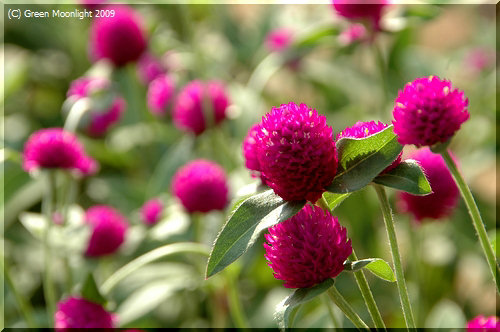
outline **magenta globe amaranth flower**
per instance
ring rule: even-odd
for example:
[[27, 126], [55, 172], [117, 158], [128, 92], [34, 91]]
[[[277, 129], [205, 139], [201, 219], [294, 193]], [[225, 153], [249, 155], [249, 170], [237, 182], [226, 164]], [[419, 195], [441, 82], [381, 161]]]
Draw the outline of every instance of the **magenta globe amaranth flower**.
[[159, 199], [151, 199], [142, 206], [140, 211], [141, 219], [145, 224], [149, 225], [153, 225], [157, 223], [161, 218], [164, 207], [163, 202]]
[[266, 38], [266, 45], [269, 50], [273, 52], [281, 52], [289, 48], [293, 40], [292, 33], [289, 29], [284, 28], [280, 28], [270, 31]]
[[39, 129], [30, 136], [25, 144], [22, 158], [23, 168], [25, 171], [30, 172], [42, 168], [53, 169], [57, 168], [77, 171], [79, 174], [88, 175], [95, 173], [98, 168], [97, 162], [86, 154], [82, 145], [75, 135], [60, 128]]
[[452, 213], [458, 202], [459, 192], [457, 187], [441, 155], [432, 153], [429, 148], [423, 148], [410, 155], [409, 158], [416, 160], [422, 168], [432, 189], [432, 193], [425, 196], [418, 196], [403, 192], [398, 193], [399, 196], [398, 207], [401, 212], [410, 213], [419, 222], [426, 218], [433, 219], [440, 219], [448, 216]]
[[107, 17], [105, 15], [93, 20], [90, 32], [90, 47], [91, 57], [95, 60], [104, 58], [110, 60], [116, 67], [121, 67], [130, 62], [137, 61], [145, 50], [147, 45], [146, 37], [143, 30], [141, 19], [133, 9], [124, 5], [112, 5], [102, 9], [110, 12], [114, 11], [114, 15]]
[[151, 113], [157, 116], [163, 116], [167, 113], [167, 109], [173, 97], [175, 89], [174, 83], [172, 79], [167, 75], [160, 75], [152, 81], [149, 85], [147, 93], [147, 102]]
[[404, 144], [413, 144], [418, 147], [423, 146], [431, 146], [437, 143], [443, 143], [449, 140], [460, 127], [462, 123], [469, 119], [469, 113], [467, 109], [468, 104], [468, 100], [462, 91], [453, 88], [450, 81], [441, 79], [435, 76], [431, 76], [417, 79], [410, 83], [406, 84], [404, 88], [399, 94], [395, 101], [393, 116], [394, 131], [398, 136], [399, 143]]
[[242, 148], [245, 161], [245, 167], [251, 171], [252, 177], [260, 177], [263, 184], [266, 184], [265, 178], [262, 176], [260, 163], [258, 159], [257, 148], [257, 135], [260, 129], [260, 125], [261, 124], [257, 123], [250, 128], [246, 136], [243, 141]]
[[467, 332], [489, 332], [500, 331], [500, 321], [498, 317], [494, 316], [486, 317], [482, 315], [479, 315], [467, 323]]
[[229, 100], [224, 85], [220, 82], [215, 81], [203, 82], [198, 80], [194, 80], [187, 84], [180, 92], [177, 97], [173, 110], [173, 116], [174, 124], [179, 128], [186, 131], [190, 131], [197, 135], [201, 134], [208, 126], [221, 123], [226, 117], [226, 111], [229, 104]]
[[385, 0], [333, 0], [333, 6], [335, 10], [339, 15], [352, 20], [366, 19], [372, 22], [374, 28], [379, 29], [380, 19], [385, 6], [389, 5], [389, 1]]
[[269, 234], [265, 234], [266, 243], [264, 245], [266, 252], [265, 257], [268, 261], [268, 265], [273, 269], [275, 278], [285, 281], [284, 286], [288, 288], [304, 288], [311, 287], [329, 278], [334, 278], [344, 269], [343, 263], [352, 252], [351, 241], [347, 237], [346, 229], [341, 226], [336, 217], [316, 206], [306, 205], [298, 214], [281, 223], [269, 228]]
[[341, 32], [338, 39], [340, 43], [344, 45], [348, 45], [362, 40], [366, 38], [367, 34], [367, 33], [366, 29], [364, 25], [359, 23], [354, 23], [356, 24], [351, 24], [348, 28]]
[[267, 185], [271, 187], [277, 195], [288, 201], [294, 201], [307, 200], [313, 202], [320, 198], [326, 187], [332, 182], [337, 170], [337, 157], [332, 128], [327, 125], [325, 116], [318, 115], [317, 111], [304, 104], [297, 105], [292, 102], [288, 104], [283, 104], [278, 108], [274, 107], [269, 113], [264, 116], [260, 124], [261, 129], [257, 134], [257, 154], [262, 174], [265, 178]]
[[126, 232], [128, 227], [128, 223], [125, 217], [112, 207], [104, 205], [97, 205], [88, 209], [85, 214], [85, 219], [87, 223], [91, 228], [91, 236], [89, 240], [85, 255], [89, 257], [97, 257], [111, 254], [117, 251], [118, 249], [124, 241]]
[[[381, 122], [369, 121], [371, 122], [362, 122], [358, 121], [354, 126], [348, 127], [341, 132], [337, 135], [337, 141], [344, 137], [355, 138], [364, 138], [377, 133], [383, 130], [389, 126]], [[393, 169], [399, 165], [401, 161], [402, 150], [393, 163], [386, 168], [381, 173], [387, 172]]]
[[221, 210], [225, 208], [228, 202], [228, 188], [226, 175], [224, 169], [216, 163], [207, 160], [199, 159], [190, 162], [178, 170], [174, 176], [172, 182], [172, 191], [176, 197], [180, 200], [185, 209], [190, 213], [197, 212], [208, 212], [212, 210]]
[[69, 298], [58, 303], [58, 308], [54, 317], [56, 331], [72, 331], [69, 329], [80, 328], [114, 328], [114, 319], [113, 315], [105, 310], [101, 305], [79, 297], [69, 297]]
[[137, 63], [137, 72], [140, 79], [143, 83], [148, 84], [161, 75], [165, 74], [165, 70], [161, 62], [155, 57], [148, 52], [144, 52], [140, 58]]

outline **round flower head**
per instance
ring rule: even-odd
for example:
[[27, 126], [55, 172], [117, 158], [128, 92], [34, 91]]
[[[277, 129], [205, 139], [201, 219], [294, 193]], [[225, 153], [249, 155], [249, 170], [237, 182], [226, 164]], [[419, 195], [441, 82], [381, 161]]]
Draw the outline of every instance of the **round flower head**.
[[339, 35], [339, 42], [344, 45], [348, 45], [366, 38], [367, 33], [364, 25], [359, 23], [356, 23], [351, 25]]
[[257, 135], [260, 129], [260, 124], [258, 123], [251, 127], [243, 141], [243, 145], [242, 145], [246, 168], [252, 171], [252, 177], [260, 176], [262, 183], [266, 184], [265, 178], [262, 176], [261, 169], [257, 154]]
[[78, 328], [114, 328], [113, 315], [105, 310], [101, 305], [87, 300], [83, 298], [75, 297], [69, 297], [69, 298], [58, 303], [58, 308], [55, 314], [55, 329], [58, 331], [72, 331], [69, 329]]
[[128, 63], [138, 60], [146, 48], [146, 38], [142, 29], [142, 23], [140, 18], [132, 8], [122, 5], [107, 6], [102, 10], [107, 10], [114, 11], [114, 16], [96, 18], [92, 23], [90, 34], [90, 47], [91, 57], [95, 60], [104, 58], [110, 60], [115, 66], [120, 67]]
[[156, 78], [161, 75], [165, 73], [165, 71], [162, 65], [159, 60], [149, 53], [145, 52], [140, 58], [137, 63], [137, 69], [138, 75], [140, 79], [143, 83], [148, 84]]
[[403, 192], [399, 192], [399, 197], [398, 206], [400, 211], [409, 213], [413, 215], [418, 222], [425, 218], [436, 219], [440, 219], [450, 215], [453, 211], [458, 202], [459, 192], [457, 187], [441, 155], [432, 153], [429, 148], [424, 148], [413, 153], [410, 157], [418, 162], [424, 171], [433, 192], [425, 196], [418, 196]]
[[469, 119], [469, 113], [467, 109], [468, 101], [463, 92], [453, 88], [450, 81], [442, 80], [435, 76], [419, 78], [410, 83], [406, 84], [404, 88], [399, 94], [395, 101], [393, 116], [394, 131], [398, 136], [399, 143], [404, 144], [413, 144], [418, 147], [423, 146], [431, 146], [439, 142], [443, 143], [449, 140], [460, 127], [462, 123]]
[[224, 169], [217, 164], [208, 160], [198, 159], [187, 164], [178, 170], [174, 176], [172, 182], [172, 191], [177, 198], [179, 198], [183, 206], [189, 213], [198, 212], [208, 212], [212, 210], [221, 210], [225, 208], [228, 202], [228, 188], [226, 176]]
[[150, 83], [148, 88], [147, 95], [147, 100], [149, 108], [152, 113], [157, 116], [161, 116], [165, 115], [167, 111], [167, 107], [172, 99], [174, 93], [175, 87], [172, 79], [167, 75], [160, 75]]
[[112, 207], [104, 205], [97, 205], [90, 208], [86, 211], [85, 218], [86, 221], [90, 226], [92, 230], [91, 236], [86, 250], [85, 255], [91, 257], [96, 257], [111, 254], [118, 250], [120, 246], [124, 241], [126, 231], [128, 227], [128, 224], [124, 216]]
[[276, 29], [272, 31], [267, 35], [266, 40], [266, 45], [269, 50], [273, 52], [280, 52], [285, 50], [291, 45], [292, 41], [292, 32], [285, 28], [279, 28], [281, 29]]
[[[370, 121], [370, 122], [358, 122], [354, 126], [345, 128], [344, 130], [337, 135], [337, 141], [344, 137], [355, 138], [364, 138], [377, 133], [385, 129], [388, 125], [381, 122]], [[401, 161], [402, 151], [398, 156], [394, 162], [385, 169], [381, 173], [387, 172], [393, 169], [399, 165]]]
[[60, 128], [39, 129], [30, 136], [25, 144], [23, 154], [23, 169], [28, 172], [41, 168], [59, 168], [63, 169], [74, 170], [84, 175], [96, 173], [98, 166], [97, 162], [85, 154], [84, 148], [75, 135]]
[[143, 204], [140, 211], [141, 218], [144, 223], [148, 225], [153, 225], [157, 223], [160, 219], [163, 211], [164, 206], [161, 200], [159, 199], [152, 199]]
[[494, 316], [486, 317], [481, 315], [476, 317], [467, 323], [467, 331], [470, 332], [485, 332], [489, 331], [493, 332], [496, 331], [500, 331], [500, 321], [498, 317]]
[[306, 200], [314, 202], [321, 196], [327, 186], [332, 182], [337, 170], [337, 160], [335, 144], [333, 140], [332, 128], [327, 125], [325, 116], [318, 115], [317, 111], [304, 104], [283, 104], [278, 108], [274, 107], [269, 113], [264, 116], [260, 125], [261, 129], [257, 134], [257, 154], [262, 174], [265, 178], [268, 185], [280, 196], [285, 200], [290, 201]]
[[269, 234], [265, 234], [266, 243], [264, 243], [268, 265], [273, 269], [275, 278], [286, 281], [284, 286], [288, 288], [304, 288], [311, 287], [329, 278], [334, 278], [344, 269], [343, 263], [352, 252], [351, 240], [348, 240], [346, 229], [341, 226], [336, 217], [316, 206], [306, 205], [298, 214], [281, 223], [269, 228]]
[[229, 102], [225, 89], [222, 83], [215, 81], [203, 82], [196, 80], [187, 84], [178, 95], [173, 110], [173, 116], [174, 124], [179, 128], [183, 130], [190, 131], [197, 135], [201, 134], [205, 130], [209, 124], [218, 124], [226, 118], [226, 112]]
[[333, 6], [336, 11], [339, 15], [351, 20], [364, 19], [370, 20], [374, 26], [374, 28], [378, 29], [382, 12], [385, 6], [386, 6], [390, 3], [386, 0], [333, 0]]

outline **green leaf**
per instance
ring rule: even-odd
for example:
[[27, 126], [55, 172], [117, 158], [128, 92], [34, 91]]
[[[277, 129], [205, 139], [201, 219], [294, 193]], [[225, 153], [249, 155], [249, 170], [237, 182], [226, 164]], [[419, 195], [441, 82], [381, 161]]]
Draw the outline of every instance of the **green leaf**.
[[82, 297], [92, 302], [103, 305], [107, 302], [106, 300], [101, 294], [98, 289], [97, 285], [93, 276], [92, 273], [89, 273], [83, 285], [81, 292]]
[[392, 269], [389, 264], [385, 261], [379, 258], [375, 258], [374, 261], [363, 267], [367, 269], [375, 275], [380, 278], [390, 282], [395, 282], [396, 280], [395, 276]]
[[333, 37], [339, 34], [340, 30], [337, 26], [331, 25], [322, 26], [313, 30], [306, 35], [300, 38], [295, 42], [293, 46], [297, 48], [312, 47], [316, 46], [321, 43], [322, 39], [328, 38], [329, 37]]
[[393, 126], [391, 125], [381, 131], [365, 138], [341, 138], [336, 144], [339, 155], [339, 169], [337, 174], [332, 183], [326, 189], [331, 192], [336, 193], [349, 193], [361, 189], [367, 185], [396, 159], [403, 147], [397, 142], [397, 137], [393, 131]]
[[365, 259], [354, 261], [346, 260], [343, 265], [344, 265], [344, 270], [347, 271], [353, 272], [357, 271], [371, 263], [377, 260], [376, 258], [367, 258], [369, 259]]
[[332, 211], [343, 202], [346, 198], [350, 196], [351, 193], [340, 194], [334, 193], [327, 192], [323, 193], [323, 195], [328, 204], [329, 209]]
[[294, 293], [287, 297], [280, 303], [278, 305], [275, 312], [275, 318], [277, 322], [280, 329], [283, 330], [289, 327], [289, 321], [290, 315], [294, 308], [299, 305], [307, 302], [320, 295], [330, 288], [334, 283], [334, 279], [328, 279], [323, 282], [315, 286], [308, 288], [300, 288], [294, 291]]
[[432, 191], [431, 187], [423, 171], [417, 161], [409, 159], [402, 162], [395, 168], [386, 173], [385, 173], [378, 176], [372, 181], [378, 184], [404, 191], [414, 195], [429, 195]]
[[497, 257], [500, 257], [500, 255], [498, 251], [497, 243], [497, 239], [499, 235], [500, 237], [500, 231], [494, 230], [490, 230], [488, 233], [488, 237], [494, 252]]
[[207, 278], [222, 270], [233, 262], [251, 247], [255, 241], [264, 230], [293, 216], [305, 205], [306, 201], [298, 202], [286, 202], [280, 197], [274, 194], [273, 190], [268, 190], [262, 193], [249, 197], [234, 207], [226, 223], [216, 239], [208, 261], [206, 273]]

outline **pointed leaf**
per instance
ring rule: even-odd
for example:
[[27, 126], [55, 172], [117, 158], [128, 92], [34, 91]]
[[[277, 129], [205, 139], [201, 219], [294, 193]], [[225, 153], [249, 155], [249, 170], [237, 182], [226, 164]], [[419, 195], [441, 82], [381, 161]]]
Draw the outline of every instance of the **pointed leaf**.
[[294, 308], [299, 305], [307, 302], [320, 295], [330, 288], [334, 283], [334, 279], [328, 279], [321, 283], [321, 284], [308, 288], [300, 288], [296, 290], [289, 296], [279, 303], [276, 309], [274, 317], [277, 321], [279, 328], [283, 330], [289, 327], [289, 321], [290, 315]]
[[93, 276], [92, 273], [89, 273], [83, 285], [81, 293], [82, 297], [92, 302], [97, 303], [103, 305], [107, 302], [106, 300], [101, 294], [98, 289], [97, 285]]
[[331, 184], [326, 189], [331, 192], [336, 193], [349, 193], [363, 188], [368, 184], [397, 158], [403, 147], [397, 142], [397, 137], [393, 131], [393, 126], [391, 125], [381, 131], [363, 139], [343, 137], [336, 144], [339, 155], [339, 169], [336, 176]]
[[374, 261], [363, 267], [367, 269], [371, 272], [378, 277], [387, 281], [391, 282], [395, 282], [396, 280], [395, 276], [392, 269], [389, 264], [385, 261], [379, 258], [375, 258]]
[[386, 173], [377, 176], [373, 181], [375, 183], [401, 190], [414, 195], [426, 195], [432, 193], [431, 187], [422, 169], [417, 161], [409, 159], [402, 162], [395, 168]]
[[340, 194], [336, 193], [325, 192], [323, 195], [328, 204], [329, 209], [332, 211], [333, 210], [343, 202], [351, 193]]
[[354, 261], [346, 260], [343, 265], [344, 265], [344, 270], [347, 271], [353, 272], [357, 271], [371, 263], [377, 260], [376, 258], [367, 258], [369, 259], [365, 259]]
[[287, 202], [275, 194], [272, 189], [250, 197], [244, 200], [233, 209], [226, 223], [216, 239], [208, 261], [206, 273], [207, 278], [222, 270], [233, 262], [251, 247], [255, 241], [264, 230], [295, 215], [305, 204], [305, 201], [301, 202]]

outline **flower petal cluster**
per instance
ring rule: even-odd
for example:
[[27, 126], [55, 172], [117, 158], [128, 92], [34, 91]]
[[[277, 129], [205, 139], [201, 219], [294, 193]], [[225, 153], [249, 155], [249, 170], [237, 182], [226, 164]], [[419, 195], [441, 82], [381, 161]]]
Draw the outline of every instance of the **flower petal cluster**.
[[226, 174], [223, 168], [217, 164], [211, 161], [202, 159], [198, 159], [190, 162], [178, 170], [174, 176], [172, 182], [172, 191], [176, 197], [180, 200], [185, 209], [190, 213], [197, 212], [208, 212], [214, 210], [221, 210], [225, 208], [228, 203], [228, 187]]
[[104, 58], [109, 60], [117, 67], [122, 67], [128, 63], [137, 61], [146, 49], [147, 45], [146, 37], [143, 30], [141, 18], [131, 7], [123, 5], [112, 5], [102, 9], [107, 10], [114, 11], [114, 16], [106, 17], [102, 16], [93, 20], [90, 33], [90, 47], [91, 57], [95, 60]]
[[[337, 135], [337, 141], [344, 137], [357, 138], [364, 138], [377, 133], [385, 129], [388, 125], [381, 122], [369, 121], [371, 122], [362, 122], [358, 121], [354, 126], [345, 128], [344, 130]], [[381, 172], [382, 173], [388, 172], [396, 167], [400, 164], [402, 155], [402, 150], [394, 162]]]
[[23, 169], [28, 172], [41, 168], [47, 168], [52, 169], [57, 168], [70, 170], [74, 170], [83, 175], [89, 175], [95, 173], [98, 168], [97, 162], [86, 154], [82, 145], [75, 135], [60, 128], [48, 128], [36, 131], [30, 136], [24, 146], [23, 157]]
[[140, 79], [143, 83], [148, 84], [152, 82], [156, 78], [161, 75], [165, 74], [165, 70], [161, 62], [154, 56], [148, 52], [144, 52], [142, 56], [139, 59], [137, 63], [137, 72]]
[[163, 202], [159, 199], [152, 199], [143, 204], [140, 211], [141, 218], [144, 223], [148, 225], [153, 225], [157, 223], [160, 219], [164, 208], [164, 206]]
[[418, 196], [403, 192], [399, 192], [398, 207], [400, 211], [412, 214], [418, 223], [426, 218], [435, 219], [440, 219], [451, 215], [458, 202], [459, 192], [457, 187], [441, 155], [432, 153], [429, 148], [423, 148], [413, 153], [409, 157], [417, 161], [422, 168], [429, 182], [433, 192], [425, 196]]
[[265, 257], [268, 261], [268, 265], [273, 269], [275, 278], [285, 281], [284, 286], [288, 288], [304, 288], [311, 287], [329, 278], [334, 278], [344, 269], [343, 263], [352, 252], [351, 240], [347, 238], [346, 229], [341, 226], [336, 217], [316, 206], [306, 205], [298, 214], [281, 223], [269, 228], [269, 234], [265, 234], [266, 243], [264, 245], [266, 253]]
[[158, 75], [149, 85], [147, 93], [147, 100], [148, 106], [152, 114], [158, 116], [162, 116], [166, 114], [168, 105], [169, 105], [174, 95], [175, 90], [175, 86], [173, 80], [167, 75]]
[[364, 25], [360, 23], [354, 23], [356, 24], [351, 24], [348, 28], [341, 32], [339, 36], [339, 42], [344, 45], [348, 45], [361, 40], [365, 39], [367, 35], [367, 33], [366, 29]]
[[492, 331], [490, 332], [499, 331], [500, 329], [500, 321], [498, 317], [494, 316], [486, 317], [482, 315], [479, 315], [467, 323], [467, 331], [470, 332], [483, 332]]
[[373, 24], [376, 29], [380, 28], [379, 27], [380, 21], [384, 7], [388, 6], [390, 1], [384, 0], [333, 0], [333, 6], [335, 10], [339, 15], [351, 20], [366, 19], [370, 20]]
[[317, 111], [304, 104], [297, 105], [293, 103], [283, 104], [279, 108], [274, 107], [269, 113], [264, 116], [260, 124], [260, 130], [257, 134], [257, 154], [262, 174], [266, 180], [266, 184], [270, 186], [276, 194], [288, 201], [295, 201], [306, 200], [314, 202], [321, 196], [325, 189], [332, 181], [336, 173], [338, 163], [332, 128], [327, 125], [325, 116], [318, 115]]
[[281, 28], [270, 31], [266, 38], [266, 45], [269, 50], [273, 52], [281, 52], [287, 49], [291, 44], [293, 40], [292, 32], [288, 29], [284, 28]]
[[69, 298], [58, 303], [58, 308], [55, 314], [55, 328], [57, 332], [70, 331], [75, 328], [114, 328], [114, 318], [112, 314], [108, 312], [99, 304], [87, 300], [83, 298], [75, 297], [69, 297]]
[[97, 205], [88, 209], [85, 214], [85, 219], [87, 223], [91, 228], [91, 236], [89, 240], [85, 255], [89, 257], [97, 257], [111, 254], [117, 251], [118, 249], [124, 241], [126, 232], [128, 228], [128, 223], [125, 217], [115, 209], [106, 205]]
[[398, 141], [402, 144], [413, 144], [418, 147], [425, 146], [431, 146], [437, 143], [443, 143], [449, 140], [460, 127], [462, 123], [469, 119], [469, 113], [467, 109], [468, 104], [468, 100], [464, 95], [463, 91], [453, 88], [450, 81], [441, 79], [435, 76], [431, 76], [417, 79], [405, 85], [404, 89], [399, 91], [399, 95], [395, 100], [393, 115], [394, 132], [398, 135]]
[[261, 168], [260, 163], [258, 159], [257, 142], [257, 135], [260, 129], [260, 124], [258, 123], [252, 126], [247, 133], [246, 137], [244, 138], [242, 147], [243, 151], [243, 155], [245, 160], [245, 167], [251, 171], [252, 171], [252, 177], [260, 177], [263, 184], [266, 184], [265, 178], [263, 176], [261, 172]]

